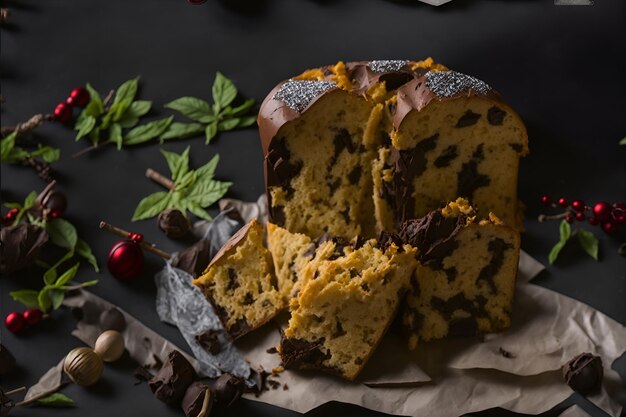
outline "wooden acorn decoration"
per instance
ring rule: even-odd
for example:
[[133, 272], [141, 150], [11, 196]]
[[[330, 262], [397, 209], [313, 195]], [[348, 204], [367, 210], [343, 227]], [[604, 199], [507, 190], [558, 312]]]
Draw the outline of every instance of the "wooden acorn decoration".
[[99, 381], [103, 372], [104, 366], [103, 362], [112, 362], [118, 360], [122, 355], [124, 351], [124, 341], [122, 336], [118, 331], [110, 330], [102, 333], [95, 342], [95, 349], [84, 347], [75, 348], [66, 355], [63, 366], [64, 371], [73, 382], [81, 386], [91, 386]]
[[94, 349], [95, 353], [99, 355], [104, 362], [113, 362], [118, 360], [123, 355], [125, 347], [123, 336], [118, 331], [112, 330], [107, 330], [100, 335], [96, 341]]

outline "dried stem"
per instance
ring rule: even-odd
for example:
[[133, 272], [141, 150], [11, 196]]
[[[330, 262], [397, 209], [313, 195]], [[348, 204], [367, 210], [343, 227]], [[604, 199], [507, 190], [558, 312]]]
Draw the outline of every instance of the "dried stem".
[[72, 158], [77, 158], [97, 149], [99, 149], [105, 146], [114, 143], [110, 140], [104, 140], [106, 141], [99, 142], [92, 145], [72, 155]]
[[105, 110], [108, 110], [109, 105], [110, 105], [114, 95], [114, 90], [110, 90], [103, 100], [103, 108], [104, 106]]
[[15, 407], [19, 407], [28, 405], [36, 402], [41, 399], [46, 397], [58, 391], [70, 382], [61, 382], [61, 384], [57, 387], [47, 391], [41, 393], [27, 400], [24, 400], [20, 402], [15, 404]]
[[[104, 230], [108, 232], [124, 238], [129, 238], [130, 232], [124, 230], [111, 225], [101, 220], [99, 228]], [[142, 248], [159, 256], [165, 259], [170, 259], [172, 255], [162, 250], [158, 249], [155, 245], [145, 241], [146, 240], [142, 240], [139, 244]]]
[[146, 170], [145, 176], [155, 182], [171, 191], [175, 189], [175, 183], [171, 180], [158, 172], [150, 168]]
[[568, 212], [564, 212], [556, 215], [548, 215], [540, 214], [538, 217], [538, 221], [541, 222], [552, 220], [560, 220], [566, 218], [568, 214]]
[[21, 161], [22, 165], [29, 167], [35, 170], [38, 176], [44, 180], [44, 181], [49, 182], [53, 181], [52, 173], [52, 169], [49, 163], [40, 160], [36, 158], [28, 157]]
[[23, 391], [26, 390], [26, 387], [24, 386], [17, 388], [10, 391], [4, 392], [5, 397], [6, 396], [10, 396]]
[[9, 126], [0, 128], [0, 133], [4, 136], [16, 132], [17, 136], [31, 131], [46, 121], [52, 120], [52, 116], [48, 114], [36, 114], [26, 121], [27, 122], [20, 123], [15, 126]]

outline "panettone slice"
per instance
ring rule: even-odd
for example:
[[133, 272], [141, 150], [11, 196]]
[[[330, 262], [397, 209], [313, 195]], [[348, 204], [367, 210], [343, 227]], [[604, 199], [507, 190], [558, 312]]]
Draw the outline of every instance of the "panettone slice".
[[409, 246], [399, 247], [394, 244], [379, 246], [375, 239], [345, 246], [332, 239], [320, 244], [316, 251], [316, 256], [302, 271], [302, 286], [297, 297], [290, 301], [291, 318], [282, 338], [279, 349], [285, 368], [318, 369], [338, 375], [348, 380], [355, 380], [385, 333], [400, 303], [415, 265], [415, 250]]
[[283, 299], [278, 289], [278, 284], [273, 272], [272, 258], [264, 245], [264, 228], [256, 220], [252, 220], [236, 233], [218, 252], [208, 266], [203, 275], [193, 281], [212, 304], [226, 331], [234, 340], [259, 327], [274, 317], [284, 306]]
[[467, 336], [483, 333], [500, 331], [509, 327], [520, 251], [520, 237], [518, 231], [505, 225], [491, 213], [488, 220], [476, 221], [474, 211], [464, 199], [459, 199], [417, 220], [410, 220], [402, 224], [400, 232], [401, 240], [419, 249], [417, 257], [419, 262], [411, 279], [411, 286], [406, 298], [402, 314], [402, 321], [409, 338], [409, 346], [412, 350], [421, 342], [452, 336]]

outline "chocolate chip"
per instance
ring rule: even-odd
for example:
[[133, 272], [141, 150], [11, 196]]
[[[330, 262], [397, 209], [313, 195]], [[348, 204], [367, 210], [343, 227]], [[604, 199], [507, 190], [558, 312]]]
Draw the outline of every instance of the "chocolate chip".
[[344, 128], [338, 130], [333, 139], [334, 149], [334, 153], [330, 166], [334, 165], [339, 156], [344, 149], [350, 153], [354, 153], [356, 151], [356, 147], [348, 130]]
[[481, 270], [476, 280], [477, 286], [480, 281], [486, 281], [493, 293], [497, 293], [497, 287], [494, 280], [495, 275], [500, 271], [504, 263], [504, 255], [506, 251], [514, 247], [500, 238], [496, 238], [489, 241], [488, 246], [488, 250], [491, 255], [491, 260]]
[[227, 330], [232, 339], [234, 340], [244, 335], [250, 331], [250, 327], [245, 319], [238, 319], [234, 324], [230, 326]]
[[357, 357], [356, 359], [355, 357], [354, 364], [359, 365], [363, 364], [363, 359], [361, 357]]
[[494, 125], [501, 125], [503, 124], [503, 120], [506, 114], [506, 112], [498, 107], [496, 106], [492, 106], [492, 107], [488, 109], [487, 117], [489, 124]]
[[216, 381], [213, 387], [215, 394], [216, 402], [221, 405], [227, 407], [231, 405], [240, 398], [244, 391], [245, 387], [244, 381], [228, 373], [223, 373]]
[[450, 145], [436, 158], [434, 162], [434, 167], [441, 168], [449, 166], [451, 162], [458, 157], [458, 150], [456, 145]]
[[379, 236], [376, 246], [384, 253], [393, 243], [398, 247], [401, 252], [403, 243], [403, 242], [399, 235], [395, 233], [386, 231], [382, 231]]
[[326, 368], [322, 363], [331, 357], [330, 352], [323, 353], [321, 349], [325, 340], [323, 337], [317, 341], [311, 342], [303, 339], [289, 338], [285, 337], [281, 332], [281, 347], [280, 351], [283, 364], [286, 368], [296, 368], [302, 365], [309, 365], [318, 368]]
[[228, 268], [227, 270], [228, 276], [228, 283], [227, 290], [232, 291], [239, 287], [239, 283], [237, 278], [237, 274], [236, 270], [232, 268]]
[[215, 330], [210, 330], [206, 332], [195, 336], [195, 340], [207, 351], [213, 355], [217, 355], [221, 351], [222, 347], [219, 338], [219, 332]]
[[168, 404], [172, 404], [180, 401], [184, 395], [186, 390], [193, 381], [196, 376], [194, 369], [185, 357], [179, 352], [174, 350], [169, 353], [167, 359], [159, 371], [149, 380], [149, 385], [156, 398]]
[[[186, 417], [206, 417], [210, 416], [212, 406], [213, 396], [208, 386], [200, 382], [194, 382], [186, 390], [181, 403], [181, 406]], [[208, 408], [205, 413], [201, 415], [201, 413], [207, 394], [208, 396]]]
[[346, 331], [344, 330], [342, 325], [340, 321], [336, 319], [336, 323], [335, 330], [332, 335], [333, 339], [334, 338], [340, 337], [346, 334]]
[[340, 211], [340, 213], [344, 219], [347, 224], [350, 224], [350, 210], [351, 209], [347, 208], [344, 210]]
[[479, 144], [473, 153], [471, 159], [467, 162], [462, 164], [461, 170], [457, 173], [457, 181], [458, 185], [457, 194], [458, 196], [467, 198], [471, 200], [475, 191], [479, 188], [487, 186], [490, 184], [490, 178], [486, 175], [478, 173], [478, 166], [484, 159], [483, 144]]
[[125, 329], [126, 325], [126, 321], [124, 315], [116, 308], [111, 308], [102, 312], [99, 319], [101, 331], [112, 330], [116, 331], [121, 332]]
[[516, 355], [515, 355], [501, 347], [499, 348], [499, 352], [503, 357], [511, 359], [516, 357]]
[[254, 303], [254, 299], [251, 293], [246, 293], [244, 298], [243, 303], [245, 305], [250, 305]]
[[270, 214], [271, 212], [271, 219], [276, 225], [283, 226], [285, 223], [285, 219], [286, 221], [284, 210], [284, 206], [278, 205], [271, 207]]
[[274, 354], [278, 353], [278, 351], [276, 347], [271, 347], [266, 350], [266, 353], [270, 354]]
[[571, 360], [562, 368], [563, 376], [566, 383], [575, 391], [585, 396], [599, 392], [602, 385], [603, 375], [603, 368], [601, 358], [590, 353], [582, 353]]
[[472, 112], [471, 110], [467, 110], [459, 119], [455, 127], [458, 128], [467, 127], [476, 124], [479, 119], [480, 119], [481, 115], [477, 113]]
[[510, 146], [515, 152], [520, 153], [521, 153], [523, 149], [523, 145], [522, 145], [518, 143], [509, 143]]
[[358, 164], [348, 175], [348, 179], [352, 185], [358, 185], [359, 182], [362, 174], [362, 170], [360, 165], [359, 167]]
[[332, 176], [328, 175], [326, 179], [326, 182], [329, 188], [330, 194], [334, 194], [341, 184], [341, 179], [339, 178], [333, 179]]

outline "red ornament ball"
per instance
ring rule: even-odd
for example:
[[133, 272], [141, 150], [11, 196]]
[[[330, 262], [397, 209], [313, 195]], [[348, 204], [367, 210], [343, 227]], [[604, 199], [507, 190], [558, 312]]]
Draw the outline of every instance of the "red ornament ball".
[[118, 242], [113, 246], [108, 255], [107, 266], [112, 275], [118, 279], [123, 281], [132, 280], [141, 274], [144, 264], [144, 257], [143, 252], [138, 243], [128, 240]]
[[599, 220], [603, 221], [608, 219], [611, 214], [612, 210], [612, 208], [610, 204], [604, 201], [601, 201], [594, 205], [593, 209], [593, 213]]
[[30, 308], [32, 309], [27, 309], [23, 314], [23, 316], [26, 322], [29, 326], [34, 326], [38, 324], [41, 320], [43, 318], [43, 314], [41, 310], [37, 308]]
[[54, 114], [55, 121], [56, 120], [62, 123], [67, 123], [71, 120], [72, 116], [72, 108], [65, 103], [59, 103], [56, 107], [53, 114]]
[[547, 206], [551, 204], [552, 203], [552, 199], [550, 196], [546, 195], [543, 195], [540, 200], [542, 205]]
[[618, 225], [612, 222], [603, 222], [601, 226], [604, 232], [608, 234], [611, 234], [615, 233], [618, 229]]
[[578, 212], [575, 214], [575, 218], [576, 220], [581, 222], [586, 220], [586, 216], [585, 215], [583, 212]]
[[597, 225], [601, 222], [595, 217], [590, 217], [588, 220], [589, 224], [593, 225]]
[[575, 211], [582, 212], [585, 210], [585, 203], [581, 200], [574, 200], [572, 203], [572, 207]]
[[89, 102], [91, 98], [89, 93], [87, 89], [83, 87], [77, 87], [72, 90], [69, 96], [66, 101], [66, 104], [70, 106], [82, 107], [86, 106]]
[[8, 330], [15, 334], [19, 333], [25, 328], [26, 322], [23, 314], [15, 311], [8, 314], [5, 319], [5, 324]]
[[564, 208], [568, 206], [569, 204], [568, 200], [564, 197], [562, 197], [558, 199], [558, 204], [559, 206]]

